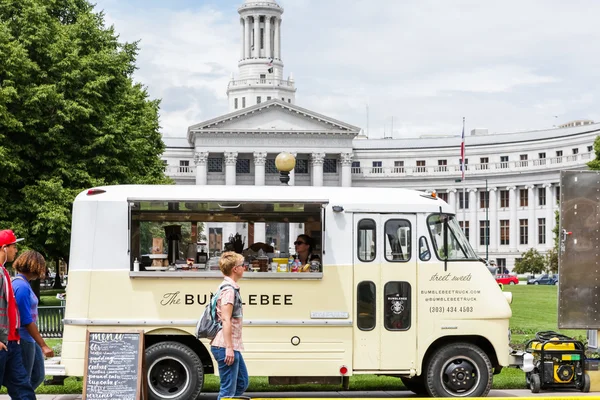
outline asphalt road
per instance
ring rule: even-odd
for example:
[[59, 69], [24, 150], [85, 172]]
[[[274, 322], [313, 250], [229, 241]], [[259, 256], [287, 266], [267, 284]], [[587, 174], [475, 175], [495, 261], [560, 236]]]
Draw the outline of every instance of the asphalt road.
[[[302, 398], [323, 399], [327, 398], [331, 399], [354, 398], [368, 398], [372, 399], [379, 398], [385, 399], [392, 398], [411, 398], [415, 399], [419, 397], [408, 391], [339, 391], [337, 392], [273, 392], [245, 393], [244, 395], [250, 397], [254, 400], [267, 399], [289, 399]], [[551, 397], [557, 400], [560, 398], [566, 398], [573, 399], [577, 397], [600, 396], [600, 392], [583, 393], [571, 390], [567, 391], [550, 391], [534, 394], [529, 390], [492, 390], [487, 397], [502, 398], [527, 397]], [[82, 395], [38, 395], [37, 400], [78, 400], [82, 399]], [[200, 395], [200, 400], [215, 400], [217, 396], [216, 392]], [[8, 400], [11, 398], [7, 395], [0, 395], [0, 400]]]

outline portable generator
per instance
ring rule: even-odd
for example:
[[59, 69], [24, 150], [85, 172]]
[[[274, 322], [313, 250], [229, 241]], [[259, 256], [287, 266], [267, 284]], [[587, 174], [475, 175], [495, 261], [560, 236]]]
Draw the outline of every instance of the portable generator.
[[534, 367], [533, 371], [526, 373], [526, 381], [533, 394], [543, 389], [573, 388], [588, 393], [590, 389], [590, 378], [585, 372], [585, 347], [582, 343], [566, 336], [552, 331], [536, 332], [536, 338], [527, 342], [526, 351], [534, 355]]

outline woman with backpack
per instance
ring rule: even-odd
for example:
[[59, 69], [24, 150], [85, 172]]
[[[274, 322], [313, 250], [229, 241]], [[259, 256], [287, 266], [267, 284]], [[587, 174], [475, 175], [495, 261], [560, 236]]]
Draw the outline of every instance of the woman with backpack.
[[246, 390], [249, 384], [248, 373], [241, 351], [243, 351], [242, 332], [243, 310], [241, 297], [239, 290], [238, 280], [242, 278], [244, 271], [244, 257], [236, 252], [224, 252], [219, 261], [219, 267], [224, 276], [217, 295], [216, 310], [217, 321], [221, 321], [222, 327], [211, 342], [211, 351], [218, 364], [220, 380], [220, 390], [217, 400], [226, 397], [241, 396]]

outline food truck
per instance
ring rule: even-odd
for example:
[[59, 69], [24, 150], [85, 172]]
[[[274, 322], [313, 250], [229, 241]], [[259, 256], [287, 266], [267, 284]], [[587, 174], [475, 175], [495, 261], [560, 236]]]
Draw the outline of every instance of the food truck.
[[[397, 376], [413, 392], [440, 397], [476, 397], [488, 394], [494, 376], [504, 367], [522, 364], [522, 358], [508, 347], [511, 294], [502, 291], [463, 233], [451, 207], [433, 193], [393, 188], [214, 186], [119, 185], [93, 188], [80, 193], [74, 201], [68, 287], [60, 369], [66, 376], [84, 376], [86, 332], [129, 329], [144, 331], [145, 371], [150, 399], [195, 399], [201, 392], [205, 374], [219, 374], [207, 340], [196, 340], [194, 329], [201, 314], [223, 278], [218, 268], [219, 252], [194, 246], [219, 241], [246, 256], [248, 270], [240, 283], [244, 305], [243, 352], [250, 376], [266, 376], [272, 384], [316, 382], [348, 385], [349, 376], [364, 374]], [[294, 271], [285, 265], [297, 234], [307, 234], [315, 241], [313, 251], [320, 261]], [[206, 226], [220, 226], [230, 232], [239, 229], [230, 244], [213, 227], [205, 239]], [[255, 239], [265, 240], [265, 225], [272, 243], [257, 243]]]

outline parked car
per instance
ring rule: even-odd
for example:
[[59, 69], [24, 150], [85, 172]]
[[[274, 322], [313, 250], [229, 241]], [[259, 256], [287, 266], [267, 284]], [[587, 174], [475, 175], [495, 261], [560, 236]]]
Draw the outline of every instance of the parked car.
[[505, 285], [514, 285], [519, 284], [519, 280], [517, 276], [506, 274], [497, 274], [495, 277], [497, 283]]
[[556, 285], [558, 281], [558, 275], [554, 275], [544, 274], [541, 276], [536, 278], [532, 277], [533, 278], [528, 279], [527, 284], [530, 285]]

